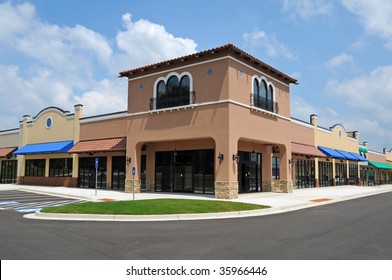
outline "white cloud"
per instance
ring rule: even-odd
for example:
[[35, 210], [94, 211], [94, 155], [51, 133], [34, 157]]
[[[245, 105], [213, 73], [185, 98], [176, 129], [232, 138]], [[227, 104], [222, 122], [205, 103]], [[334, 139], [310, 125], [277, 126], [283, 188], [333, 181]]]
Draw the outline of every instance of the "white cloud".
[[263, 48], [269, 56], [273, 57], [277, 57], [282, 56], [291, 59], [295, 59], [294, 55], [284, 44], [280, 42], [273, 36], [268, 35], [263, 31], [257, 29], [250, 33], [244, 33], [243, 37], [246, 44], [247, 44], [252, 48]]
[[353, 64], [354, 62], [354, 60], [352, 56], [345, 53], [342, 53], [332, 58], [326, 62], [326, 66], [330, 69], [332, 69], [332, 70], [340, 67], [347, 63], [349, 64]]
[[[127, 30], [118, 32], [116, 39], [117, 46], [125, 55], [121, 55], [116, 62], [120, 64], [128, 63], [122, 67], [136, 67], [178, 57], [197, 52], [196, 49], [197, 45], [194, 40], [186, 38], [175, 37], [174, 35], [166, 31], [165, 27], [143, 19], [133, 22], [131, 14], [128, 13], [123, 15], [122, 19], [125, 29]], [[124, 56], [127, 58], [124, 62]]]
[[113, 112], [122, 111], [127, 109], [127, 93], [126, 86], [124, 87], [123, 81], [119, 79], [115, 80], [103, 79], [88, 91], [79, 96], [74, 96], [75, 103], [88, 105], [84, 107], [84, 115], [93, 115], [99, 112]]
[[[40, 20], [32, 4], [23, 4], [19, 5], [8, 2], [0, 4], [0, 51], [4, 58], [0, 64], [0, 125], [0, 130], [17, 127], [18, 123], [7, 121], [11, 119], [20, 119], [25, 114], [34, 115], [46, 107], [55, 106], [71, 111], [74, 104], [80, 103], [84, 105], [84, 115], [92, 115], [125, 110], [127, 105], [127, 85], [126, 81], [117, 77], [121, 70], [127, 69], [196, 52], [196, 44], [193, 40], [176, 37], [167, 31], [165, 27], [145, 20], [140, 20], [132, 22], [130, 13], [123, 16], [124, 30], [120, 30], [115, 38], [108, 38], [97, 32], [81, 25], [77, 25], [73, 27], [56, 25]], [[13, 60], [9, 60], [6, 54], [11, 54], [11, 57], [17, 57], [18, 67]]]
[[310, 115], [315, 114], [318, 116], [320, 125], [329, 127], [339, 122], [339, 115], [337, 111], [332, 108], [326, 107], [318, 107], [311, 104], [305, 100], [301, 97], [295, 97], [291, 96], [291, 114], [292, 116], [301, 120], [308, 121], [310, 117]]
[[367, 75], [344, 81], [332, 80], [327, 83], [326, 91], [330, 93], [330, 95], [341, 98], [348, 104], [358, 110], [362, 110], [363, 113], [372, 114], [377, 113], [378, 117], [388, 123], [392, 118], [392, 112], [390, 109], [390, 104], [392, 104], [392, 66], [386, 66], [377, 68]]
[[365, 29], [369, 34], [373, 34], [381, 37], [387, 40], [387, 47], [392, 49], [392, 28], [391, 30], [392, 22], [392, 2], [383, 0], [341, 0], [343, 5], [350, 11], [355, 14], [359, 16], [364, 25]]
[[391, 128], [392, 112], [389, 105], [392, 104], [392, 65], [390, 66], [378, 67], [366, 75], [343, 81], [336, 80], [332, 80], [327, 83], [326, 90], [329, 95], [341, 100], [355, 110], [348, 110], [351, 115], [346, 117], [360, 131], [361, 139], [372, 139], [372, 142], [378, 142], [378, 145], [386, 146], [386, 143], [392, 143], [392, 133]]
[[283, 11], [290, 13], [293, 17], [297, 17], [301, 19], [306, 20], [313, 17], [324, 15], [330, 15], [333, 10], [333, 5], [330, 1], [326, 0], [283, 0]]
[[15, 6], [12, 6], [10, 2], [6, 2], [1, 4], [0, 5], [0, 42], [3, 44], [8, 43], [9, 38], [21, 33], [28, 31], [29, 27], [29, 24], [32, 20], [35, 14], [35, 9], [33, 5], [28, 3], [23, 4]]

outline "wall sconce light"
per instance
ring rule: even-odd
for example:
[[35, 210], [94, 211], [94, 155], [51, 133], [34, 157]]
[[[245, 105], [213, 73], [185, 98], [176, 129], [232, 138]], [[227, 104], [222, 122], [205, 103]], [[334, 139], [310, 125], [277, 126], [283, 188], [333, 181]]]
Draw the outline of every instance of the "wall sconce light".
[[237, 165], [239, 162], [240, 158], [238, 154], [233, 154], [233, 161], [236, 161]]
[[89, 152], [88, 155], [92, 156], [93, 154], [94, 156], [94, 152]]
[[293, 164], [294, 162], [294, 160], [293, 159], [289, 159], [288, 162], [289, 164]]
[[273, 146], [272, 148], [272, 152], [275, 153], [280, 153], [279, 148], [279, 146]]
[[217, 158], [219, 159], [219, 163], [221, 163], [224, 159], [224, 155], [221, 153], [220, 152]]
[[131, 162], [131, 157], [128, 157], [127, 155], [126, 160], [126, 164], [130, 164]]

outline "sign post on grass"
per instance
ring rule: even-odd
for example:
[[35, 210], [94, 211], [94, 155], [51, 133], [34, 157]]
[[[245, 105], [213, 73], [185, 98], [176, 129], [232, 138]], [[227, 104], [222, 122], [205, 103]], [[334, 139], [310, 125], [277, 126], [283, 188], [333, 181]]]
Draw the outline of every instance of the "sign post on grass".
[[96, 171], [95, 176], [95, 196], [97, 196], [97, 185], [98, 171], [98, 167], [99, 159], [97, 156], [95, 159], [95, 167]]
[[133, 181], [132, 186], [133, 184], [133, 200], [135, 200], [135, 182], [134, 177], [136, 173], [136, 169], [133, 165], [132, 170], [132, 176], [133, 180], [131, 181]]

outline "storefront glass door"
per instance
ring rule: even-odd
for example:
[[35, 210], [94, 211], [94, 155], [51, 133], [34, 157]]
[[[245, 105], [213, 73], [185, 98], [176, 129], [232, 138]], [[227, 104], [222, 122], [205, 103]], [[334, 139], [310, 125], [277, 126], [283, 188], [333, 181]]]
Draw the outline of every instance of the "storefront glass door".
[[260, 192], [262, 188], [261, 187], [261, 154], [259, 153], [239, 152], [240, 160], [238, 167], [238, 175], [239, 191], [240, 193], [247, 192]]

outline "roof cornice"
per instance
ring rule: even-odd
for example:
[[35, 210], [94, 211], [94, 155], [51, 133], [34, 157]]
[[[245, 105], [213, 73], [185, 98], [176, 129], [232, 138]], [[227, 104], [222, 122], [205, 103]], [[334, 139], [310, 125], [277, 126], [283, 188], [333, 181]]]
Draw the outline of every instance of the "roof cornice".
[[268, 72], [273, 75], [289, 83], [297, 84], [297, 80], [280, 71], [264, 62], [254, 57], [231, 44], [227, 44], [222, 46], [204, 51], [165, 61], [133, 69], [123, 71], [119, 73], [119, 77], [126, 77], [130, 78], [169, 69], [181, 65], [188, 64], [198, 60], [201, 61], [207, 60], [221, 56], [230, 55], [238, 59], [255, 68]]

